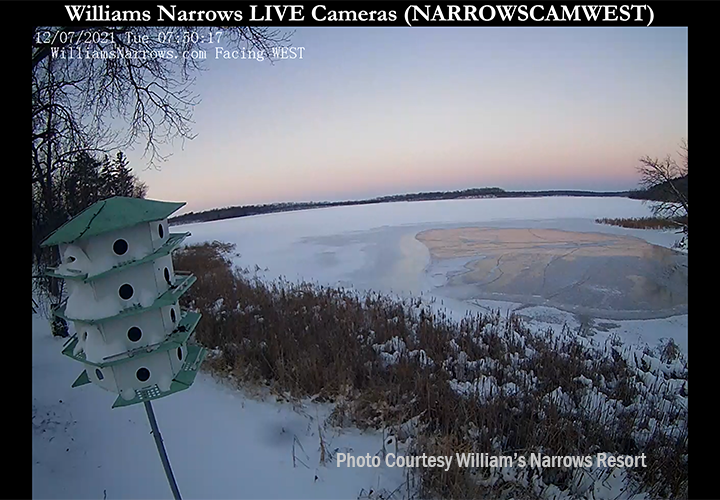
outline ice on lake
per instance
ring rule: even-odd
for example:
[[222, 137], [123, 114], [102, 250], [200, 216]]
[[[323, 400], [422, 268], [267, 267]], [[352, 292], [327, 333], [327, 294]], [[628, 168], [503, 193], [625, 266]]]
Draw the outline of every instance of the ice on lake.
[[[263, 279], [305, 280], [327, 285], [432, 299], [458, 316], [470, 311], [524, 309], [526, 314], [538, 306], [554, 310], [557, 322], [613, 325], [609, 330], [623, 331], [625, 322], [652, 319], [674, 327], [660, 327], [687, 351], [687, 255], [670, 249], [679, 236], [671, 231], [629, 229], [595, 223], [595, 219], [651, 216], [650, 206], [640, 201], [623, 198], [546, 197], [511, 199], [480, 199], [390, 203], [339, 207], [271, 214], [180, 226], [192, 233], [188, 243], [215, 240], [236, 243], [236, 264], [253, 270]], [[668, 338], [648, 335], [652, 342]], [[643, 335], [632, 335], [633, 340], [642, 341]], [[597, 332], [606, 334], [609, 328], [599, 328]]]

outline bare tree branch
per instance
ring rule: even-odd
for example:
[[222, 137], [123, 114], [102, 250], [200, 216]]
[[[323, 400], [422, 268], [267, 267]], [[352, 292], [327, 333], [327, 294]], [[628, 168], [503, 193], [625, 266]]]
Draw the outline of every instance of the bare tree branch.
[[[669, 155], [661, 160], [647, 156], [640, 159], [638, 170], [640, 177], [640, 184], [648, 193], [652, 193], [653, 204], [652, 209], [656, 216], [664, 217], [679, 222], [686, 234], [688, 226], [688, 191], [687, 187], [688, 165], [688, 152], [687, 139], [682, 139], [678, 154], [682, 162], [679, 163]], [[684, 188], [680, 184], [684, 182]]]

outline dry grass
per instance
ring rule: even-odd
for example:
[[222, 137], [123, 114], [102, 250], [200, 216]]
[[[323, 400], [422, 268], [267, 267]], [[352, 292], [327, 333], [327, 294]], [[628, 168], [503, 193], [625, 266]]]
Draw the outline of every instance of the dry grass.
[[[174, 255], [175, 268], [194, 272], [199, 280], [183, 297], [184, 305], [204, 313], [197, 330], [197, 340], [214, 351], [206, 366], [214, 372], [246, 384], [267, 384], [277, 392], [335, 402], [334, 424], [391, 429], [398, 441], [412, 436], [411, 450], [416, 454], [445, 455], [466, 451], [499, 455], [536, 452], [554, 455], [586, 455], [602, 452], [630, 455], [647, 454], [649, 468], [634, 470], [637, 478], [654, 497], [687, 497], [687, 406], [665, 406], [678, 398], [678, 380], [687, 379], [687, 365], [676, 373], [654, 367], [652, 353], [631, 353], [615, 342], [592, 350], [581, 337], [566, 329], [560, 334], [530, 331], [517, 316], [503, 317], [498, 313], [469, 315], [458, 322], [417, 300], [399, 302], [375, 293], [363, 294], [306, 283], [262, 282], [231, 265], [233, 246], [216, 243], [184, 247]], [[540, 495], [527, 484], [533, 474], [562, 489], [571, 487], [572, 471], [560, 469], [527, 470], [526, 481], [487, 481], [487, 471], [454, 466], [447, 472], [436, 469], [421, 469], [420, 495], [448, 498], [475, 498], [509, 496], [532, 498]], [[668, 363], [678, 358], [677, 346], [667, 344], [660, 355]]]
[[596, 219], [595, 223], [611, 225], [634, 229], [658, 229], [660, 230], [673, 229], [677, 230], [681, 228], [683, 224], [687, 225], [687, 218], [681, 219], [672, 219], [656, 217], [642, 217], [640, 218], [608, 218]]

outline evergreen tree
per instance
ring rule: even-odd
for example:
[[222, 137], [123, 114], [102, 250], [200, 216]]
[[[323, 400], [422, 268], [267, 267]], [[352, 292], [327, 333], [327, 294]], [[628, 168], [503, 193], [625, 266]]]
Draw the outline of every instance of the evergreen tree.
[[65, 210], [68, 218], [75, 216], [83, 210], [100, 199], [100, 170], [101, 162], [86, 152], [80, 152], [72, 163], [70, 171], [65, 181], [64, 191], [65, 197]]
[[115, 196], [113, 166], [108, 156], [104, 155], [100, 169], [99, 176], [99, 186], [101, 199], [103, 199]]
[[145, 183], [141, 181], [136, 179], [136, 181], [134, 187], [132, 196], [138, 198], [145, 198], [147, 194], [148, 188], [148, 187]]
[[112, 170], [113, 174], [113, 185], [115, 193], [114, 196], [120, 196], [133, 197], [135, 186], [137, 180], [129, 167], [129, 162], [126, 157], [122, 152], [118, 152], [113, 162]]

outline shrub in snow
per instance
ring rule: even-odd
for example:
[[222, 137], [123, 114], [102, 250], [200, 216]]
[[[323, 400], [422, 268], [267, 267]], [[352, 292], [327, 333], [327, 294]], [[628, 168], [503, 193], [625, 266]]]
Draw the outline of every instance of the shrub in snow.
[[249, 280], [221, 261], [207, 246], [185, 247], [176, 257], [177, 264], [198, 274], [198, 283], [188, 295], [203, 313], [213, 311], [222, 296], [224, 314], [215, 314], [199, 326], [197, 339], [223, 352], [214, 368], [237, 375], [241, 380], [270, 383], [299, 396], [341, 397], [337, 412], [339, 422], [394, 429], [413, 419], [413, 439], [409, 449], [413, 454], [448, 455], [459, 451], [496, 454], [539, 453], [551, 455], [634, 454], [645, 452], [653, 468], [626, 470], [611, 477], [605, 470], [568, 471], [557, 467], [526, 469], [453, 468], [447, 473], [433, 468], [418, 470], [424, 497], [464, 498], [487, 497], [545, 498], [553, 491], [559, 498], [586, 497], [595, 493], [597, 498], [642, 492], [653, 498], [687, 496], [687, 415], [687, 362], [670, 346], [663, 353], [630, 349], [613, 337], [600, 346], [568, 329], [533, 331], [517, 316], [502, 317], [499, 313], [467, 315], [459, 321], [450, 320], [441, 310], [417, 300], [391, 300], [376, 293], [365, 294], [308, 284]]

